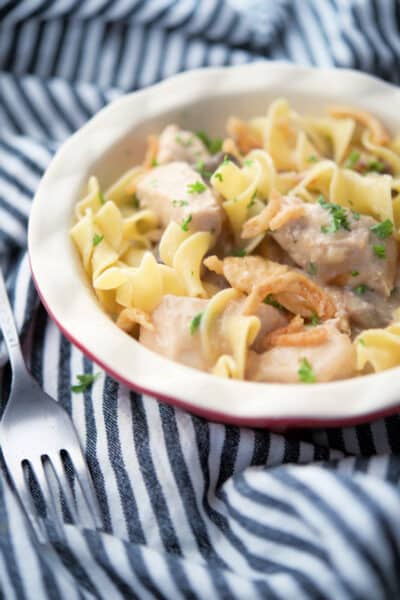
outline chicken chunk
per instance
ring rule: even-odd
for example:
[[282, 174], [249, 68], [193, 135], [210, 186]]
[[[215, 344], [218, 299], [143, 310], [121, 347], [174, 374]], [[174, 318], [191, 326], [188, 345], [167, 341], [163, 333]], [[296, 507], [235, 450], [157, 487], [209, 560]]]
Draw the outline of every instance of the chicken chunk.
[[355, 329], [355, 330], [368, 328], [385, 327], [393, 320], [393, 311], [400, 306], [400, 298], [398, 294], [394, 293], [388, 298], [383, 297], [382, 295], [372, 291], [366, 291], [363, 295], [359, 295], [350, 290], [336, 287], [330, 287], [325, 289], [333, 298], [338, 309], [337, 316], [347, 318]]
[[157, 167], [144, 175], [137, 183], [136, 193], [141, 203], [157, 213], [160, 219], [162, 226], [166, 227], [171, 220], [180, 223], [185, 222], [190, 229], [201, 231], [209, 231], [218, 237], [222, 224], [222, 210], [215, 197], [213, 191], [208, 188], [197, 171], [184, 162], [173, 162]]
[[157, 160], [158, 164], [163, 165], [171, 162], [180, 161], [186, 162], [190, 164], [194, 164], [199, 161], [206, 161], [210, 158], [210, 154], [201, 140], [192, 132], [179, 129], [176, 125], [172, 124], [167, 126], [162, 132], [158, 141], [158, 145]]
[[[394, 284], [397, 256], [397, 246], [394, 238], [380, 239], [370, 230], [379, 223], [370, 216], [359, 215], [338, 206], [336, 210], [329, 203], [303, 203], [303, 215], [288, 221], [270, 234], [276, 241], [291, 257], [297, 264], [315, 276], [320, 282], [343, 285], [348, 284], [355, 288], [360, 285], [364, 286], [386, 296], [390, 294]], [[283, 210], [289, 205], [299, 203], [297, 198], [285, 197]]]
[[298, 383], [302, 380], [298, 373], [305, 358], [317, 382], [324, 382], [347, 378], [356, 374], [356, 354], [355, 349], [349, 337], [338, 330], [334, 320], [325, 323], [321, 328], [327, 328], [328, 338], [321, 345], [299, 346], [276, 346], [261, 354], [250, 351], [248, 357], [246, 373], [246, 378], [254, 381], [263, 382]]
[[256, 315], [260, 320], [261, 326], [256, 338], [253, 343], [251, 348], [260, 353], [264, 348], [264, 341], [267, 335], [273, 331], [286, 326], [289, 322], [289, 318], [287, 314], [277, 309], [270, 305], [268, 305], [262, 303], [258, 307]]
[[191, 324], [196, 316], [204, 311], [207, 301], [188, 297], [180, 297], [172, 295], [166, 295], [152, 314], [153, 330], [141, 327], [139, 341], [148, 348], [170, 359], [194, 368], [205, 370], [207, 366], [202, 354], [201, 343], [199, 331], [194, 329]]

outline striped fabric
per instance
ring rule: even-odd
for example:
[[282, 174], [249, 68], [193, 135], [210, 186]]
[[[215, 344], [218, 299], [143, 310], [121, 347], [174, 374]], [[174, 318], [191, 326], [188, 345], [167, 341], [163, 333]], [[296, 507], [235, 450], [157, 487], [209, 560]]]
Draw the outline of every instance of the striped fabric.
[[[52, 549], [38, 547], [0, 468], [0, 597], [11, 599], [139, 598], [242, 599], [394, 599], [400, 597], [400, 421], [398, 416], [353, 428], [298, 431], [285, 436], [263, 431], [214, 424], [130, 391], [102, 373], [90, 392], [70, 395], [70, 386], [77, 374], [97, 372], [98, 368], [67, 342], [40, 306], [31, 280], [26, 251], [26, 229], [32, 195], [56, 147], [100, 108], [123, 92], [141, 88], [182, 70], [209, 65], [230, 65], [268, 58], [325, 66], [351, 67], [375, 73], [392, 82], [400, 81], [400, 3], [395, 0], [225, 0], [24, 0], [0, 0], [0, 265], [6, 275], [15, 315], [31, 370], [46, 391], [66, 408], [76, 424], [94, 477], [105, 525], [102, 533], [66, 525], [66, 541], [56, 540]], [[3, 405], [10, 382], [5, 350], [0, 344], [0, 379]]]

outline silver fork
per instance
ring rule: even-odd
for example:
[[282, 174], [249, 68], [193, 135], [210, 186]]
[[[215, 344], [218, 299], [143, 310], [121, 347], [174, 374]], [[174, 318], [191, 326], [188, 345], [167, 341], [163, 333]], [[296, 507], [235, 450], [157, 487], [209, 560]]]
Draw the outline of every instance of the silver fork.
[[[69, 416], [61, 406], [42, 390], [27, 370], [23, 357], [3, 276], [0, 269], [0, 327], [8, 350], [12, 371], [12, 379], [10, 395], [0, 425], [0, 445], [8, 472], [25, 510], [41, 542], [45, 542], [48, 538], [46, 527], [40, 518], [31, 491], [28, 474], [29, 468], [40, 490], [45, 503], [46, 515], [60, 536], [64, 536], [63, 522], [59, 492], [61, 491], [66, 505], [74, 523], [80, 526], [88, 526], [87, 517], [95, 528], [102, 528], [102, 522], [100, 510], [90, 474], [80, 444], [76, 430]], [[68, 456], [73, 468], [75, 487], [79, 484], [81, 497], [86, 505], [85, 523], [82, 522], [82, 511], [78, 509], [74, 494], [65, 467], [65, 456]]]

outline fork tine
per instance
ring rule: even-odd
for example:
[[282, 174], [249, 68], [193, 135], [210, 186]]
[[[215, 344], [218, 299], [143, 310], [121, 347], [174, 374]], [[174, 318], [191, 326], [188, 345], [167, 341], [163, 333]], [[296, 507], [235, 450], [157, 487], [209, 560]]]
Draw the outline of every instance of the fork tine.
[[69, 457], [72, 462], [75, 473], [86, 502], [90, 510], [90, 514], [93, 520], [95, 528], [100, 530], [103, 526], [103, 522], [99, 503], [93, 483], [92, 477], [82, 452], [81, 449], [74, 448], [73, 452], [69, 451], [68, 453]]
[[19, 462], [15, 462], [13, 468], [7, 467], [10, 478], [18, 495], [20, 501], [35, 533], [41, 543], [47, 543], [48, 539], [47, 533], [43, 523], [39, 516], [32, 497], [27, 480], [26, 474], [23, 467], [23, 464]]
[[30, 460], [30, 465], [37, 482], [40, 487], [44, 500], [46, 508], [46, 512], [50, 520], [54, 526], [60, 538], [65, 538], [65, 533], [62, 520], [56, 503], [49, 479], [48, 473], [46, 473], [45, 466], [40, 458], [34, 461]]
[[76, 508], [75, 500], [71, 488], [70, 483], [67, 477], [63, 463], [60, 454], [56, 453], [49, 457], [49, 464], [53, 470], [54, 473], [57, 478], [59, 487], [62, 492], [69, 512], [73, 520], [76, 524], [80, 523], [80, 518]]

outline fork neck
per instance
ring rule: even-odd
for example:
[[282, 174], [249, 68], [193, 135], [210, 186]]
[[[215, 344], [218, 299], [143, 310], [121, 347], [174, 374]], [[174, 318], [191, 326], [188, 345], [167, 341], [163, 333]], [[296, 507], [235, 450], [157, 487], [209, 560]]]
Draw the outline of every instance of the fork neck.
[[24, 359], [22, 353], [18, 335], [11, 307], [7, 293], [4, 278], [0, 269], [0, 328], [2, 332], [8, 352], [13, 374], [13, 380], [27, 372], [26, 369]]

